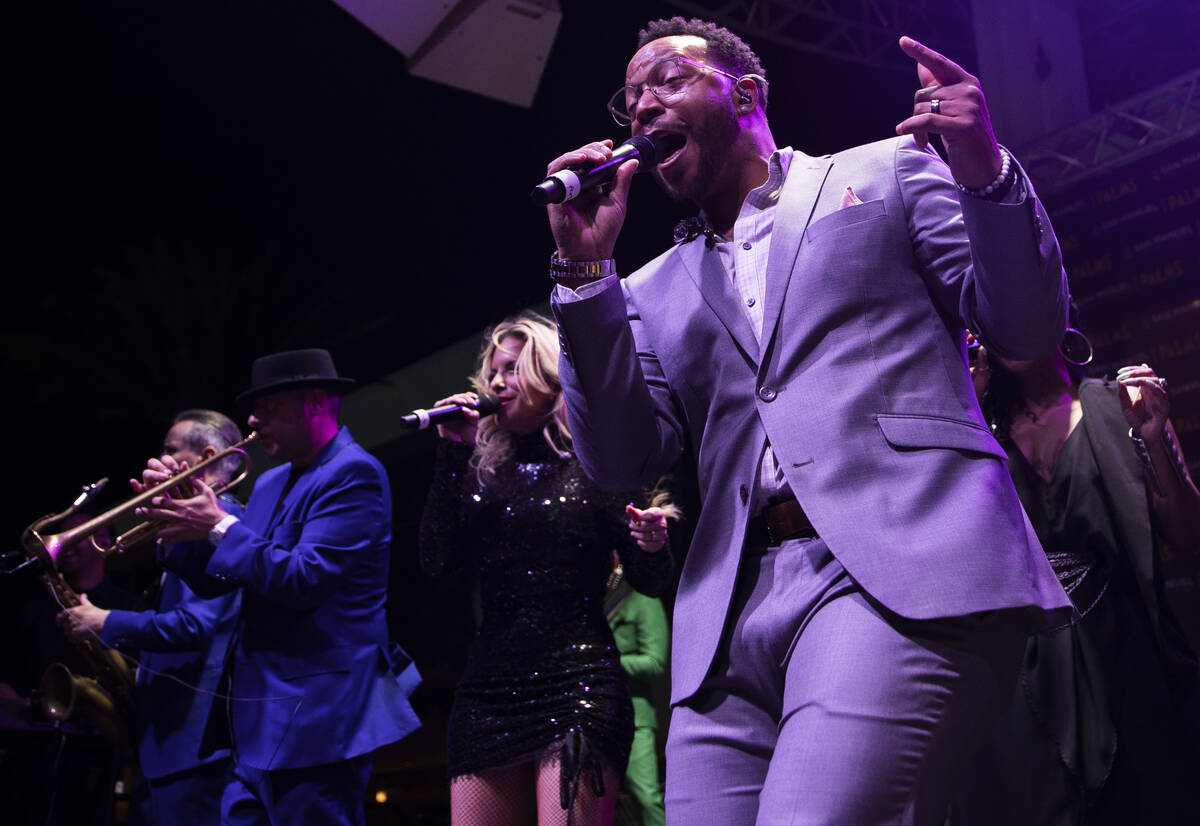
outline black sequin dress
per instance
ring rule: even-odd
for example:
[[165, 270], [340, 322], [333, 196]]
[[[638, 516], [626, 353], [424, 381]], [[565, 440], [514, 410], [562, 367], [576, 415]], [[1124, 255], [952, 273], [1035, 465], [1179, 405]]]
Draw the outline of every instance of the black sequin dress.
[[624, 772], [634, 731], [633, 709], [615, 643], [603, 613], [605, 584], [612, 567], [612, 550], [618, 550], [630, 584], [654, 596], [670, 585], [673, 564], [668, 552], [643, 553], [630, 538], [623, 507], [631, 498], [601, 491], [585, 476], [576, 458], [560, 458], [539, 433], [518, 437], [515, 453], [483, 488], [468, 465], [471, 449], [453, 442], [439, 442], [434, 478], [420, 525], [421, 566], [431, 575], [466, 568], [479, 578], [483, 620], [456, 692], [449, 722], [447, 757], [450, 778], [551, 756], [562, 758], [563, 794], [580, 777], [599, 779], [598, 752], [619, 775]]

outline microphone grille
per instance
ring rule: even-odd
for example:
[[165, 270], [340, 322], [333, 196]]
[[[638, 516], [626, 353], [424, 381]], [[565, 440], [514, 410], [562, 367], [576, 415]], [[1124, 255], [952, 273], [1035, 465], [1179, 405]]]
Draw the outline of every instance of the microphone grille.
[[639, 171], [647, 170], [656, 166], [662, 159], [661, 149], [655, 141], [646, 135], [632, 136], [625, 143], [637, 148], [639, 163]]
[[490, 415], [498, 410], [501, 406], [500, 401], [496, 395], [488, 393], [480, 393], [478, 396], [478, 402], [475, 406], [475, 410], [483, 417]]

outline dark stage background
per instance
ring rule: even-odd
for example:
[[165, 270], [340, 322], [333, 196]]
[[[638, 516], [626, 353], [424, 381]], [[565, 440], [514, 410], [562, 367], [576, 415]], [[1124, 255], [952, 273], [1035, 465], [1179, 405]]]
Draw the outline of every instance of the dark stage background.
[[[186, 407], [214, 407], [244, 419], [234, 404], [256, 355], [295, 347], [328, 346], [343, 374], [370, 383], [468, 337], [508, 314], [546, 301], [546, 260], [553, 247], [543, 214], [527, 198], [551, 157], [591, 139], [624, 136], [604, 110], [645, 20], [678, 12], [666, 2], [606, 3], [602, 20], [589, 19], [580, 4], [568, 2], [534, 105], [526, 110], [411, 76], [402, 56], [328, 0], [151, 3], [114, 0], [102, 3], [7, 3], [0, 22], [5, 164], [3, 367], [11, 391], [9, 477], [0, 529], [14, 549], [22, 528], [40, 514], [66, 506], [82, 483], [109, 475], [118, 486], [156, 453], [171, 414]], [[1108, 371], [1138, 355], [1169, 376], [1181, 410], [1174, 419], [1194, 460], [1200, 457], [1200, 393], [1197, 389], [1197, 145], [1194, 141], [1050, 200], [1083, 310]], [[467, 584], [429, 582], [415, 565], [415, 533], [432, 459], [433, 439], [423, 433], [382, 455], [392, 476], [396, 512], [390, 616], [393, 635], [415, 656], [427, 680], [414, 700], [427, 728], [380, 757], [377, 778], [400, 793], [376, 813], [381, 822], [406, 822], [414, 810], [436, 811], [443, 792], [440, 748], [450, 693], [473, 630]], [[887, 136], [910, 111], [916, 71], [889, 71], [803, 54], [751, 37], [772, 80], [770, 118], [778, 140], [815, 155]], [[690, 214], [640, 178], [616, 256], [625, 272], [666, 248], [674, 222]], [[1139, 77], [1136, 53], [1118, 63], [1092, 51], [1093, 104], [1111, 103], [1164, 79]], [[1142, 15], [1146, 30], [1129, 33], [1131, 43], [1158, 43], [1156, 68], [1189, 31], [1169, 15]], [[1120, 223], [1120, 232], [1095, 232], [1132, 187], [1161, 210]], [[976, 62], [971, 36], [907, 31], [971, 68]], [[1140, 246], [1177, 222], [1187, 233], [1158, 244]], [[447, 373], [445, 393], [464, 387], [465, 364]], [[1175, 572], [1180, 598], [1195, 601], [1189, 573]], [[136, 559], [121, 566], [130, 578], [155, 576]], [[1195, 18], [1195, 3], [1183, 2], [1179, 12]]]

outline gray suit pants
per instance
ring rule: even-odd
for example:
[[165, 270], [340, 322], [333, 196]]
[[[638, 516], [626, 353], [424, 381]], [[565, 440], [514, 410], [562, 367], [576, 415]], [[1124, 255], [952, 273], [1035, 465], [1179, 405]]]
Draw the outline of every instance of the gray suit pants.
[[673, 710], [667, 746], [666, 812], [668, 826], [814, 825], [943, 824], [956, 769], [1011, 696], [1026, 634], [1018, 613], [997, 612], [931, 621], [909, 621], [890, 612], [866, 595], [819, 538], [786, 541], [779, 547], [745, 549], [731, 611], [716, 659], [699, 692]]

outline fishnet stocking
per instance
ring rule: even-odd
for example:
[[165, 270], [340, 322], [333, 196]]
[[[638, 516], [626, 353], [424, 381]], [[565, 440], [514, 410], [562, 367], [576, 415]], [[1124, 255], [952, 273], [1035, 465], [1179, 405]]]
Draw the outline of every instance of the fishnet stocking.
[[[478, 774], [460, 776], [452, 779], [450, 784], [451, 826], [560, 826], [568, 826], [568, 815], [560, 801], [560, 762], [556, 755], [535, 764], [531, 762], [512, 767], [486, 770]], [[569, 820], [570, 826], [612, 826], [620, 779], [607, 765], [603, 769], [604, 795], [597, 797], [588, 783], [580, 783]]]
[[560, 760], [556, 757], [542, 762], [538, 767], [537, 788], [538, 814], [538, 826], [595, 826], [611, 826], [613, 820], [620, 783], [620, 779], [606, 763], [602, 767], [604, 795], [597, 797], [587, 780], [581, 777], [570, 816], [561, 806]]
[[530, 826], [535, 820], [537, 804], [535, 793], [535, 766], [531, 762], [513, 767], [487, 770], [476, 775], [465, 775], [453, 778], [450, 784], [451, 826]]

